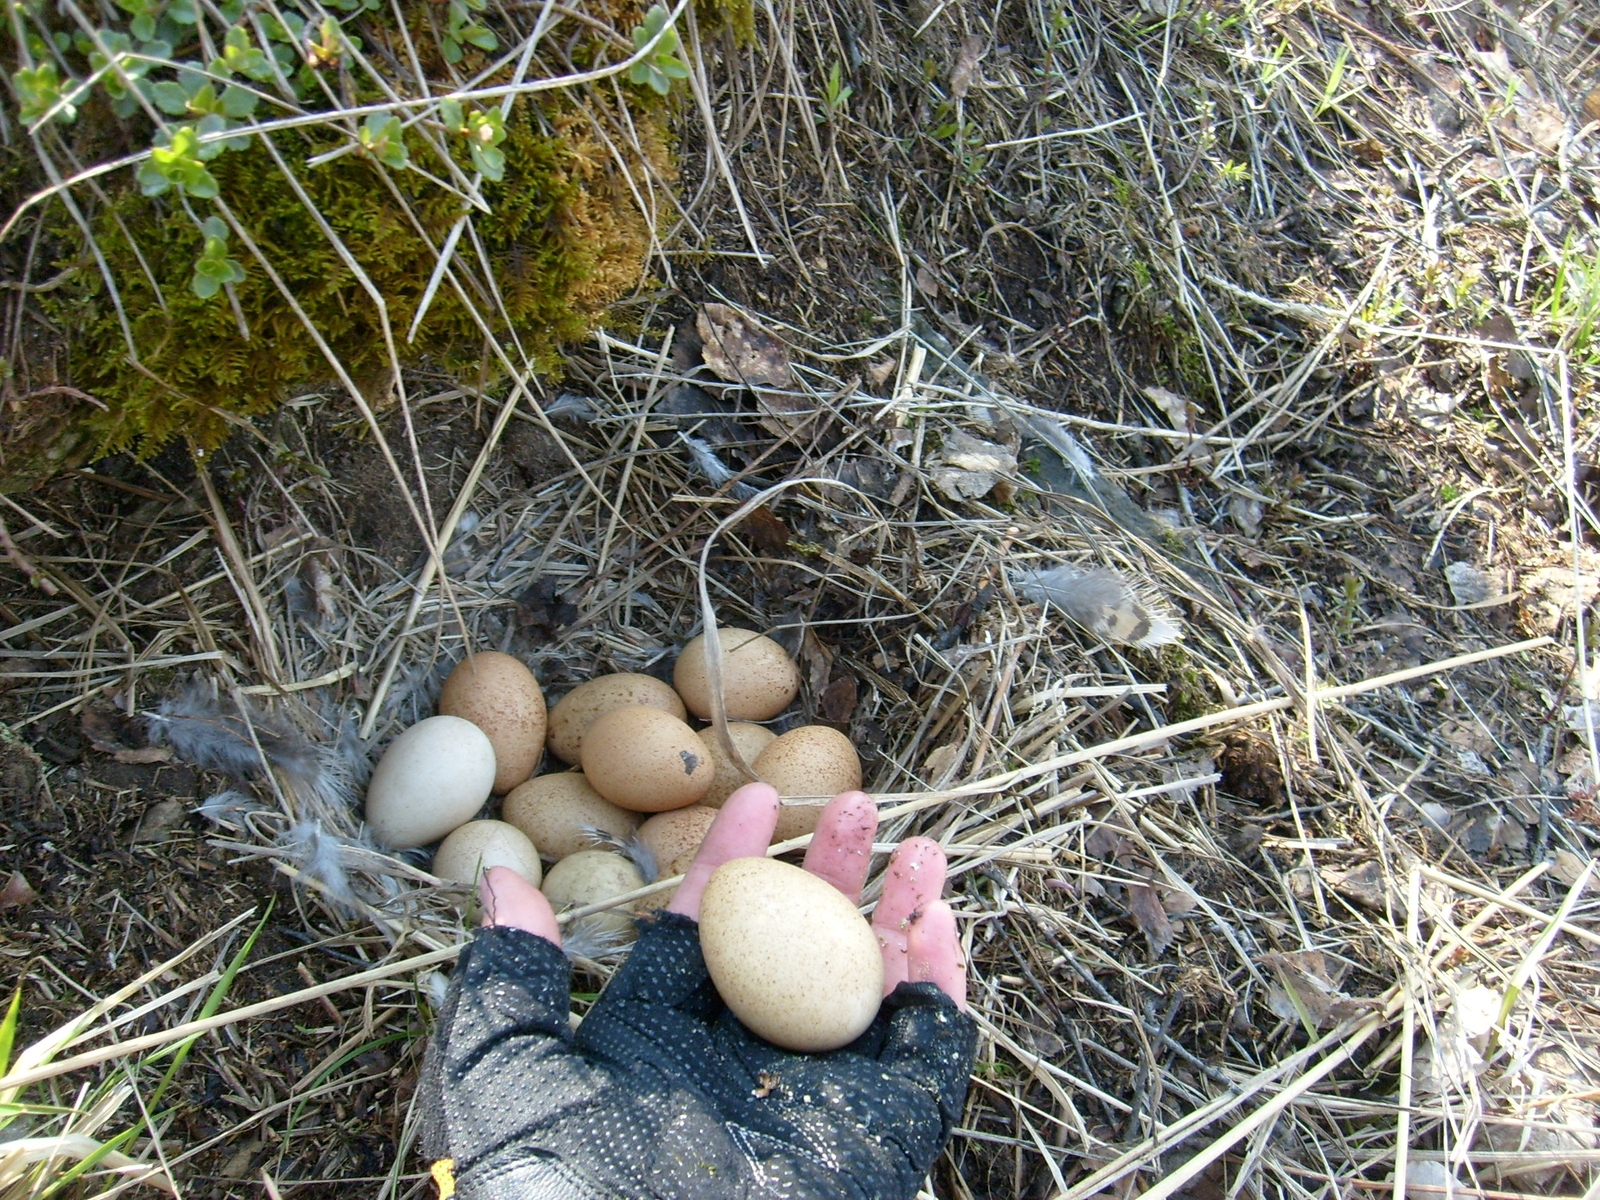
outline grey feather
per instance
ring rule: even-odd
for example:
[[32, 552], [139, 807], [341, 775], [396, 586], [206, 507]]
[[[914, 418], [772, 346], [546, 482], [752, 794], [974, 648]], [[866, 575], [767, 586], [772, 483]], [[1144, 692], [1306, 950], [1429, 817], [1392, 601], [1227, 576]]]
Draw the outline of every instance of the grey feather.
[[1065, 564], [1045, 571], [1025, 571], [1014, 574], [1012, 583], [1023, 596], [1037, 603], [1054, 605], [1070, 619], [1104, 641], [1147, 649], [1180, 641], [1183, 628], [1161, 601], [1136, 589], [1124, 576], [1107, 568], [1083, 569]]

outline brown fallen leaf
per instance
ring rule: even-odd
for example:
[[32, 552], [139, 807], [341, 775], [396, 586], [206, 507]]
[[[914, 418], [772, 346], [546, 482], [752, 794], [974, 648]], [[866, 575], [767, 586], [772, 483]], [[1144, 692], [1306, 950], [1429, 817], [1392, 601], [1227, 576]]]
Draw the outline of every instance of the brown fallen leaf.
[[1570, 887], [1576, 885], [1590, 863], [1567, 849], [1557, 849], [1550, 870], [1551, 875]]
[[1380, 912], [1385, 911], [1388, 892], [1381, 865], [1375, 860], [1357, 866], [1349, 870], [1342, 870], [1326, 867], [1319, 868], [1321, 876], [1335, 891], [1361, 906]]
[[730, 306], [709, 302], [701, 308], [696, 324], [703, 341], [702, 355], [706, 364], [719, 378], [751, 388], [788, 388], [792, 383], [792, 371], [787, 347], [758, 323]]
[[37, 898], [37, 894], [24, 875], [20, 872], [13, 872], [4, 887], [0, 892], [0, 910], [26, 906]]
[[171, 747], [161, 746], [129, 749], [117, 749], [112, 752], [112, 757], [119, 763], [140, 765], [166, 763], [172, 761], [173, 751]]
[[821, 715], [828, 722], [843, 725], [848, 724], [856, 706], [858, 693], [857, 682], [852, 675], [842, 675], [833, 679], [823, 691], [819, 707]]
[[918, 290], [930, 299], [938, 299], [941, 291], [937, 277], [924, 265], [918, 265], [914, 275], [914, 281]]
[[983, 56], [985, 41], [981, 36], [972, 33], [963, 40], [952, 68], [949, 82], [950, 92], [953, 99], [961, 101], [969, 91], [976, 76], [976, 69]]
[[1128, 887], [1129, 908], [1140, 931], [1144, 934], [1151, 951], [1152, 958], [1159, 958], [1170, 946], [1174, 939], [1173, 929], [1156, 888], [1148, 883], [1130, 883]]
[[1305, 950], [1287, 953], [1271, 952], [1260, 956], [1258, 963], [1274, 970], [1282, 985], [1268, 990], [1267, 1005], [1274, 1014], [1286, 1020], [1298, 1019], [1310, 1035], [1331, 1022], [1337, 1022], [1371, 1009], [1377, 1002], [1371, 999], [1353, 998], [1338, 988], [1350, 968], [1334, 960], [1333, 964], [1319, 951]]
[[1600, 86], [1596, 86], [1586, 94], [1583, 104], [1583, 111], [1585, 116], [1589, 121], [1600, 122]]
[[131, 844], [135, 845], [164, 842], [172, 839], [186, 820], [186, 812], [184, 806], [176, 800], [170, 798], [159, 801], [146, 810], [130, 839]]
[[792, 535], [787, 525], [773, 513], [769, 506], [762, 505], [751, 512], [740, 525], [741, 532], [747, 536], [758, 550], [770, 556], [783, 556], [787, 552]]

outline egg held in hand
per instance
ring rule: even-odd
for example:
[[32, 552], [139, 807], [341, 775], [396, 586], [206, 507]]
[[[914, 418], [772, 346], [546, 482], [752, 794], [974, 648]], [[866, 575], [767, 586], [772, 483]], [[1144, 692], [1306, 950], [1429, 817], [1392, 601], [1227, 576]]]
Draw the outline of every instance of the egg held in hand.
[[405, 730], [390, 743], [373, 772], [366, 793], [365, 817], [376, 839], [387, 848], [400, 849], [422, 846], [437, 840], [472, 818], [488, 799], [496, 772], [495, 754], [489, 738], [478, 726], [460, 717], [445, 715], [428, 718]]
[[870, 926], [846, 897], [826, 881], [799, 868], [767, 858], [739, 858], [720, 865], [704, 889], [699, 919], [702, 953], [712, 981], [729, 1008], [753, 1033], [782, 1048], [803, 1052], [823, 1052], [844, 1046], [864, 1032], [878, 1011], [883, 996], [884, 972], [881, 948]]
[[499, 652], [479, 651], [458, 664], [447, 677], [438, 701], [439, 714], [456, 716], [469, 720], [484, 731], [494, 748], [497, 767], [492, 791], [503, 794], [529, 778], [544, 752], [547, 718], [544, 696], [532, 671], [517, 658]]

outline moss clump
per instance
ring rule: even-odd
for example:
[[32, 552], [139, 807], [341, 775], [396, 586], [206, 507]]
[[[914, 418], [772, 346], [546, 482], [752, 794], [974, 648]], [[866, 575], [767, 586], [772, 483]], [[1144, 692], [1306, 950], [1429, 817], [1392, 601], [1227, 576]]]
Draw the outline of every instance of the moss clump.
[[[335, 376], [326, 356], [278, 286], [236, 239], [230, 248], [248, 272], [233, 290], [238, 309], [223, 296], [203, 301], [189, 288], [203, 237], [179, 204], [143, 197], [130, 186], [94, 217], [95, 237], [116, 278], [139, 357], [132, 363], [111, 297], [85, 249], [73, 285], [50, 296], [46, 307], [56, 321], [71, 329], [69, 372], [75, 384], [109, 406], [84, 418], [98, 450], [150, 449], [180, 434], [206, 446], [224, 437], [229, 415], [270, 411], [290, 389]], [[557, 345], [586, 333], [606, 305], [639, 280], [650, 233], [619, 171], [577, 132], [578, 123], [548, 124], [531, 104], [520, 103], [506, 125], [504, 180], [483, 189], [492, 211], [474, 214], [474, 227], [500, 291], [503, 317], [488, 294], [472, 297], [497, 338], [514, 336], [546, 368]], [[393, 172], [367, 157], [349, 154], [312, 169], [298, 165], [333, 144], [308, 138], [284, 159], [315, 207], [344, 243], [386, 305], [390, 330], [403, 359], [476, 372], [486, 335], [452, 286], [440, 286], [413, 343], [404, 342], [435, 265], [437, 251], [464, 210], [460, 199], [414, 171]], [[358, 381], [381, 374], [389, 361], [379, 308], [260, 141], [246, 150], [224, 155], [210, 163], [224, 199], [319, 334]], [[669, 166], [662, 132], [636, 121], [658, 171]], [[457, 253], [476, 254], [468, 237]]]

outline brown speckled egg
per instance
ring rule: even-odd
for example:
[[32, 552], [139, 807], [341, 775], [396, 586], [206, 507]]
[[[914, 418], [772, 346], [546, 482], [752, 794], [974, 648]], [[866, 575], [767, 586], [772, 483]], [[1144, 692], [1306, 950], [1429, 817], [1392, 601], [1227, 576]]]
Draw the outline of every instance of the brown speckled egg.
[[504, 794], [531, 776], [544, 750], [547, 716], [544, 695], [533, 673], [519, 660], [502, 652], [480, 651], [468, 657], [455, 667], [445, 681], [438, 703], [439, 714], [461, 717], [474, 723], [487, 734], [496, 754], [496, 774], [492, 791]]
[[548, 742], [550, 750], [565, 762], [576, 765], [581, 761], [581, 745], [584, 732], [592, 721], [602, 714], [616, 708], [639, 705], [657, 708], [683, 721], [688, 714], [679, 695], [664, 682], [647, 675], [631, 673], [618, 673], [599, 677], [579, 685], [560, 700], [549, 713]]
[[[715, 774], [711, 785], [699, 802], [718, 809], [733, 791], [749, 781], [723, 752], [712, 728], [699, 731], [699, 736], [712, 760]], [[755, 758], [778, 736], [762, 725], [730, 721], [728, 727], [730, 738], [753, 769]]]
[[774, 739], [751, 764], [761, 779], [773, 786], [782, 797], [812, 797], [821, 799], [816, 805], [794, 806], [786, 805], [781, 809], [772, 841], [777, 842], [814, 832], [818, 816], [827, 800], [842, 792], [859, 789], [863, 781], [859, 757], [849, 739], [838, 730], [825, 726], [801, 726]]
[[618, 807], [605, 799], [591, 787], [582, 772], [570, 771], [538, 776], [523, 783], [506, 796], [502, 803], [502, 818], [530, 837], [544, 858], [557, 861], [581, 850], [595, 848], [585, 829], [595, 829], [621, 842], [632, 835], [639, 822], [638, 815]]
[[436, 876], [472, 887], [483, 873], [495, 865], [509, 868], [535, 887], [541, 884], [543, 871], [536, 846], [524, 833], [511, 825], [498, 820], [474, 820], [460, 826], [445, 838], [434, 855], [432, 870]]
[[[643, 887], [646, 883], [634, 862], [619, 854], [600, 850], [583, 850], [568, 856], [553, 866], [545, 876], [542, 890], [556, 912], [600, 902]], [[620, 907], [581, 918], [580, 922], [614, 935], [630, 936], [633, 930], [631, 908]]]
[[[800, 676], [798, 668], [778, 643], [751, 630], [725, 627], [718, 629], [722, 651], [722, 675], [726, 714], [729, 720], [765, 721], [783, 711], [799, 692]], [[712, 715], [704, 645], [706, 634], [690, 640], [678, 658], [674, 670], [674, 685], [690, 712], [706, 720]]]
[[703, 956], [713, 983], [730, 1010], [756, 1035], [786, 1049], [810, 1053], [834, 1050], [858, 1037], [874, 1019], [882, 999], [884, 976], [882, 953], [875, 934], [850, 901], [831, 884], [799, 868], [767, 858], [739, 858], [723, 864], [710, 878], [702, 900], [699, 925]]
[[657, 708], [636, 705], [612, 710], [597, 717], [582, 737], [582, 767], [591, 786], [610, 802], [635, 812], [657, 812], [691, 805], [705, 793], [714, 776], [714, 768], [701, 740], [683, 721]]
[[649, 850], [656, 866], [656, 879], [683, 874], [688, 868], [717, 815], [717, 809], [697, 804], [651, 816], [640, 827], [636, 836], [638, 841]]

